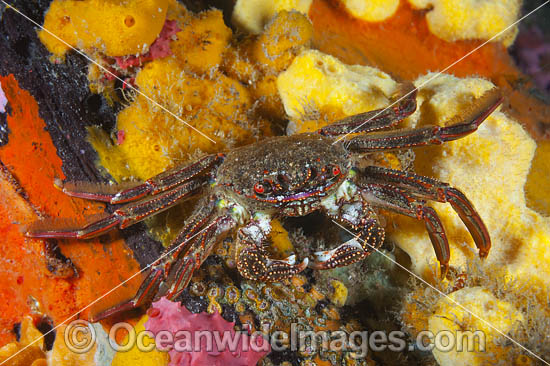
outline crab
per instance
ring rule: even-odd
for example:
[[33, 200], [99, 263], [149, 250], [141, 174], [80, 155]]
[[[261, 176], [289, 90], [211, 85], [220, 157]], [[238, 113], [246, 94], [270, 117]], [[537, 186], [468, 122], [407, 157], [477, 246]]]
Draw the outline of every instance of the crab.
[[[488, 256], [491, 244], [488, 230], [473, 205], [462, 192], [446, 183], [410, 172], [375, 166], [358, 167], [357, 159], [361, 154], [442, 144], [471, 134], [501, 104], [502, 98], [498, 89], [494, 87], [472, 103], [472, 108], [453, 118], [448, 126], [425, 126], [414, 129], [391, 129], [416, 110], [416, 88], [411, 84], [404, 84], [402, 96], [390, 107], [348, 117], [310, 133], [274, 137], [223, 153], [205, 156], [189, 164], [175, 167], [128, 189], [120, 186], [94, 186], [68, 182], [61, 187], [70, 196], [125, 205], [80, 228], [36, 226], [25, 233], [28, 237], [85, 239], [98, 236], [116, 227], [123, 229], [184, 201], [200, 192], [204, 195], [183, 228], [161, 258], [151, 265], [148, 273], [134, 297], [93, 317], [95, 321], [123, 311], [146, 305], [164, 296], [172, 300], [185, 289], [194, 273], [223, 238], [236, 232], [235, 266], [244, 278], [260, 281], [280, 281], [309, 268], [321, 270], [350, 265], [365, 258], [384, 243], [385, 233], [377, 216], [380, 209], [406, 215], [424, 222], [443, 276], [449, 268], [450, 250], [444, 228], [435, 210], [427, 205], [427, 201], [447, 202], [452, 206], [470, 232], [481, 258]], [[270, 258], [266, 246], [273, 218], [307, 215], [319, 210], [354, 234], [354, 238], [330, 250], [319, 251], [299, 262], [294, 254], [284, 259]]]

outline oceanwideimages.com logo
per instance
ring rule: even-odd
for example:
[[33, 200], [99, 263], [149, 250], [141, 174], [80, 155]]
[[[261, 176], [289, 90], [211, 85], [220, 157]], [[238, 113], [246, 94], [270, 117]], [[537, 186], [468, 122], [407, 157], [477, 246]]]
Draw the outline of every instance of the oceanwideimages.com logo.
[[[300, 325], [293, 323], [289, 332], [278, 330], [272, 330], [269, 324], [264, 324], [261, 331], [222, 331], [204, 330], [190, 331], [183, 329], [176, 332], [161, 330], [155, 333], [148, 330], [138, 331], [129, 323], [122, 322], [114, 324], [109, 330], [107, 343], [117, 352], [126, 352], [136, 347], [143, 352], [149, 352], [155, 349], [159, 351], [196, 352], [219, 352], [228, 351], [234, 353], [251, 351], [258, 352], [280, 351], [319, 352], [349, 352], [351, 357], [360, 358], [366, 357], [369, 351], [378, 352], [388, 350], [396, 352], [417, 350], [428, 351], [435, 349], [441, 352], [457, 351], [462, 352], [485, 352], [485, 334], [481, 331], [461, 331], [453, 332], [446, 330], [435, 333], [423, 330], [417, 334], [416, 338], [411, 340], [410, 336], [401, 331], [356, 331], [348, 333], [343, 331], [315, 331], [301, 329]], [[82, 320], [72, 321], [65, 329], [63, 336], [68, 349], [76, 353], [86, 353], [92, 349], [97, 340], [96, 329], [89, 323]], [[127, 340], [121, 345], [114, 340], [121, 339], [121, 335]]]

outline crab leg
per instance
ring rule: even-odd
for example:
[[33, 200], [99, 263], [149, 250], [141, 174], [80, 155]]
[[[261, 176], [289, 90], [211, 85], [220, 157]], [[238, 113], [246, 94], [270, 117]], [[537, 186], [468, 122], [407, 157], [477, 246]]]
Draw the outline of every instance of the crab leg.
[[365, 136], [356, 136], [346, 141], [346, 145], [349, 150], [362, 153], [373, 152], [381, 150], [389, 150], [430, 145], [437, 145], [463, 137], [477, 130], [478, 126], [502, 103], [502, 98], [498, 89], [494, 88], [482, 94], [484, 95], [476, 101], [470, 109], [466, 111], [460, 116], [456, 116], [451, 120], [451, 124], [445, 127], [437, 126], [426, 126], [414, 129], [406, 129], [373, 133]]
[[147, 180], [143, 183], [126, 188], [128, 184], [115, 185], [93, 184], [82, 182], [77, 182], [55, 183], [66, 194], [70, 196], [99, 201], [108, 202], [112, 204], [119, 204], [137, 200], [149, 195], [156, 195], [171, 189], [188, 181], [205, 172], [223, 159], [223, 154], [205, 156], [191, 165], [175, 167]]
[[[177, 297], [187, 286], [194, 271], [199, 268], [204, 261], [209, 256], [216, 244], [222, 240], [225, 236], [237, 226], [237, 222], [229, 216], [225, 215], [217, 218], [198, 234], [190, 249], [183, 258], [178, 259], [172, 264], [167, 276], [166, 285], [166, 296], [170, 299]], [[163, 288], [161, 293], [157, 294], [156, 299], [164, 295], [165, 290]]]
[[212, 218], [214, 205], [209, 205], [207, 209], [203, 209], [194, 215], [166, 251], [166, 255], [152, 265], [149, 273], [132, 299], [108, 309], [92, 317], [91, 321], [95, 322], [115, 314], [148, 304], [164, 295], [171, 299], [177, 297], [187, 286], [194, 272], [209, 255], [216, 243], [223, 239], [237, 224], [230, 216], [224, 215], [214, 218], [207, 226], [203, 227], [198, 223], [203, 223], [207, 219]]
[[317, 131], [322, 135], [329, 136], [363, 132], [368, 132], [390, 127], [394, 125], [411, 114], [416, 110], [416, 101], [417, 89], [411, 84], [406, 84], [404, 88], [403, 99], [390, 108], [379, 109], [347, 117], [334, 123], [324, 127]]
[[308, 259], [306, 258], [299, 264], [295, 264], [295, 255], [292, 255], [283, 260], [270, 259], [267, 252], [264, 248], [264, 244], [271, 229], [267, 220], [252, 221], [252, 222], [238, 231], [236, 259], [237, 267], [241, 275], [248, 279], [269, 282], [278, 282], [302, 271], [308, 266]]
[[141, 221], [150, 216], [167, 209], [175, 205], [191, 195], [204, 185], [205, 179], [195, 179], [178, 186], [173, 189], [148, 199], [129, 204], [114, 211], [112, 214], [99, 219], [81, 228], [64, 228], [56, 229], [48, 222], [38, 222], [24, 234], [29, 237], [46, 238], [72, 238], [85, 239], [98, 236], [117, 226], [122, 229]]
[[116, 314], [134, 309], [153, 301], [154, 297], [157, 292], [159, 287], [163, 280], [164, 273], [162, 268], [152, 268], [145, 280], [143, 281], [134, 298], [128, 301], [121, 303], [92, 316], [88, 320], [91, 322], [97, 322]]
[[314, 262], [309, 266], [315, 269], [329, 269], [346, 266], [354, 263], [365, 258], [382, 245], [385, 237], [385, 233], [382, 227], [380, 227], [376, 218], [362, 197], [357, 201], [341, 204], [337, 211], [332, 208], [326, 209], [328, 216], [346, 226], [357, 232], [357, 235], [352, 239], [331, 250], [316, 252]]
[[448, 241], [445, 232], [444, 228], [436, 212], [433, 208], [426, 206], [424, 202], [418, 201], [399, 188], [390, 185], [382, 184], [360, 184], [362, 196], [371, 204], [380, 208], [388, 210], [412, 217], [418, 220], [424, 221], [437, 258], [440, 264], [441, 272], [441, 277], [445, 276], [449, 268], [450, 252]]
[[470, 232], [479, 251], [479, 257], [486, 258], [491, 247], [491, 240], [487, 229], [483, 221], [475, 209], [473, 205], [463, 193], [457, 189], [452, 187], [447, 184], [434, 179], [418, 175], [413, 173], [373, 166], [369, 166], [362, 171], [363, 179], [370, 182], [386, 183], [400, 187], [413, 194], [414, 196], [444, 203], [450, 203]]

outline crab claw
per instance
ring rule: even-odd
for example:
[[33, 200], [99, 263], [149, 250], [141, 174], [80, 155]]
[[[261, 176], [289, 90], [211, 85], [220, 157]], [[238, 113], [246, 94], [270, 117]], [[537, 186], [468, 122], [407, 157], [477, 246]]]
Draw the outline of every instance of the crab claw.
[[[287, 263], [287, 264], [292, 266], [295, 265], [296, 260], [296, 256], [294, 253], [286, 258], [279, 261], [282, 262]], [[307, 258], [306, 259], [307, 261]]]
[[331, 250], [314, 252], [314, 260], [310, 263], [309, 267], [317, 270], [328, 269], [349, 265], [361, 259], [365, 256], [365, 252], [363, 248], [356, 238], [350, 240]]
[[306, 258], [300, 263], [296, 265], [296, 256], [292, 255], [282, 260], [272, 259], [268, 258], [265, 253], [254, 248], [247, 248], [241, 252], [238, 258], [237, 263], [239, 270], [244, 277], [249, 279], [270, 282], [275, 282], [280, 281], [293, 275], [302, 272], [308, 265], [309, 260]]
[[308, 267], [309, 259], [310, 258], [304, 258], [300, 264], [296, 265], [296, 256], [297, 255], [293, 254], [288, 257], [282, 260], [270, 260], [269, 264], [270, 268], [274, 268], [274, 266], [280, 266], [283, 268], [287, 268], [290, 270], [294, 270], [297, 271], [291, 274], [293, 274], [301, 272], [306, 268]]
[[294, 254], [282, 260], [268, 259], [266, 265], [265, 271], [261, 277], [262, 280], [270, 282], [274, 281], [276, 282], [289, 277], [293, 275], [301, 272], [308, 267], [309, 259], [305, 257], [302, 262], [296, 265], [296, 256]]
[[315, 252], [314, 254], [315, 258], [310, 267], [314, 269], [330, 269], [349, 265], [365, 258], [382, 245], [385, 237], [384, 231], [375, 219], [369, 218], [362, 223], [362, 230], [354, 237], [332, 250]]

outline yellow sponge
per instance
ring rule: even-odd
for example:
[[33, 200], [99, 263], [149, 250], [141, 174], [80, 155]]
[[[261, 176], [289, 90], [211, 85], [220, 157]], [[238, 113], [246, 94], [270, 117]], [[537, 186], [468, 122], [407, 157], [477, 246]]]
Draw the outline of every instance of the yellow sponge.
[[[154, 339], [150, 337], [146, 336], [141, 339], [141, 343], [146, 348], [140, 349], [136, 342], [130, 350], [123, 352], [117, 352], [114, 357], [111, 366], [135, 365], [138, 366], [161, 366], [169, 364], [170, 358], [168, 352], [161, 352], [154, 347]], [[134, 327], [135, 333], [139, 334], [145, 331], [145, 324], [149, 318], [145, 314]], [[123, 345], [127, 344], [129, 340], [128, 334], [121, 344]]]
[[288, 133], [298, 133], [315, 130], [329, 123], [317, 118], [323, 115], [330, 119], [340, 118], [387, 106], [390, 101], [390, 97], [396, 92], [398, 85], [388, 74], [372, 67], [355, 65], [351, 66], [345, 64], [333, 57], [314, 50], [306, 50], [296, 57], [288, 69], [277, 77], [277, 85], [286, 113], [291, 118]]
[[[96, 49], [108, 56], [119, 56], [144, 53], [157, 37], [165, 22], [169, 0], [55, 0], [51, 4], [49, 9], [45, 16], [44, 28], [48, 30], [72, 46], [87, 50]], [[71, 48], [43, 30], [39, 32], [40, 39], [50, 52], [61, 58]]]
[[[463, 191], [474, 205], [487, 226], [492, 239], [492, 248], [486, 261], [504, 268], [508, 275], [522, 281], [532, 281], [549, 284], [550, 270], [543, 264], [550, 260], [550, 220], [527, 208], [524, 192], [524, 187], [536, 144], [519, 124], [497, 110], [479, 127], [478, 131], [461, 139], [438, 146], [416, 149], [415, 171], [420, 174], [435, 177]], [[423, 87], [418, 95], [419, 108], [408, 121], [412, 127], [428, 123], [442, 125], [453, 116], [459, 113], [493, 85], [488, 81], [478, 78], [459, 79], [450, 75], [442, 75]], [[433, 249], [423, 223], [413, 219], [396, 216], [390, 229], [395, 228], [388, 236], [411, 256], [413, 270], [426, 278], [432, 277], [436, 263]], [[471, 237], [458, 216], [448, 204], [433, 203], [433, 206], [439, 214], [448, 236], [451, 248], [451, 266], [463, 267], [469, 258], [478, 257]], [[415, 84], [420, 85], [432, 77], [432, 73], [418, 79]]]
[[334, 279], [330, 281], [330, 283], [332, 290], [330, 294], [329, 293], [329, 298], [333, 304], [339, 307], [344, 306], [348, 297], [348, 289], [343, 282]]
[[265, 25], [279, 12], [285, 10], [294, 10], [302, 13], [307, 14], [313, 0], [274, 0], [270, 1], [260, 0], [237, 0], [233, 11], [232, 18], [233, 24], [246, 31], [252, 33], [257, 34], [261, 33]]
[[290, 12], [283, 10], [276, 15], [266, 26], [264, 30], [257, 40], [251, 44], [249, 52], [251, 59], [259, 65], [262, 69], [271, 74], [277, 74], [287, 68], [295, 56], [295, 52], [304, 46], [308, 46], [313, 34], [313, 28], [309, 20], [303, 14], [293, 11]]
[[276, 258], [284, 259], [293, 254], [294, 254], [294, 248], [288, 236], [288, 231], [284, 228], [279, 220], [273, 220], [271, 223], [272, 228], [271, 229], [270, 238], [273, 244], [270, 249], [275, 257]]
[[550, 216], [550, 184], [541, 184], [541, 182], [547, 181], [550, 174], [550, 141], [539, 141], [538, 144], [534, 159], [533, 159], [525, 188], [526, 197], [528, 206], [546, 216]]
[[354, 17], [371, 22], [376, 22], [385, 20], [394, 14], [399, 4], [399, 0], [371, 0], [367, 1], [363, 0], [342, 0], [342, 2], [346, 8]]
[[185, 71], [201, 74], [205, 74], [219, 65], [222, 60], [222, 54], [229, 42], [232, 36], [232, 32], [224, 23], [222, 11], [217, 10], [212, 10], [189, 16], [181, 27], [182, 31], [177, 33], [177, 39], [170, 43], [171, 49], [182, 66]]
[[443, 297], [436, 303], [433, 314], [428, 319], [429, 330], [435, 337], [435, 346], [432, 353], [440, 366], [467, 365], [486, 365], [493, 360], [504, 360], [507, 352], [496, 341], [502, 336], [493, 329], [495, 328], [506, 334], [519, 322], [523, 321], [523, 316], [511, 303], [498, 299], [490, 292], [480, 287], [472, 287], [453, 292], [447, 297]]
[[510, 46], [513, 42], [518, 31], [517, 26], [512, 27], [504, 31], [509, 26], [513, 24], [518, 18], [521, 6], [522, 0], [408, 0], [412, 6], [423, 9], [432, 8], [426, 16], [430, 31], [438, 37], [447, 41], [474, 39], [489, 40], [500, 32], [505, 31], [496, 37], [495, 41], [500, 41], [506, 46]]
[[[209, 79], [185, 73], [174, 57], [152, 60], [137, 75], [136, 84], [142, 92], [179, 117], [179, 120], [158, 107], [141, 95], [130, 105], [119, 113], [116, 127], [124, 136], [117, 146], [109, 144], [100, 136], [92, 136], [91, 141], [100, 156], [101, 163], [117, 181], [128, 177], [132, 177], [144, 180], [165, 170], [169, 167], [186, 161], [200, 152], [213, 153], [223, 151], [225, 146], [238, 142], [242, 144], [250, 141], [252, 137], [252, 129], [245, 113], [252, 105], [248, 90], [237, 81], [217, 72]], [[189, 127], [190, 125], [219, 142], [215, 144]]]

